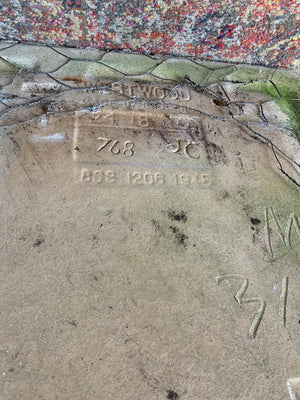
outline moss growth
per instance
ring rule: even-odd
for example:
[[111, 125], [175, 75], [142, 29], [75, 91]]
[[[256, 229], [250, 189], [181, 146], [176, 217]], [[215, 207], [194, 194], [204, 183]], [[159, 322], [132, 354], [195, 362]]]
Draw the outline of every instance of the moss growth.
[[296, 101], [291, 100], [283, 98], [280, 99], [276, 101], [276, 103], [280, 108], [283, 113], [288, 117], [290, 122], [290, 126], [293, 130], [299, 142], [300, 142], [300, 107], [298, 102]]
[[271, 82], [266, 80], [261, 80], [263, 81], [250, 81], [250, 82], [246, 84], [238, 85], [238, 88], [245, 91], [257, 92], [266, 95], [266, 99], [279, 99], [280, 97], [279, 93], [278, 92]]
[[[297, 76], [288, 71], [281, 71], [277, 72], [272, 79], [272, 83], [270, 80], [257, 80], [253, 79], [253, 72], [251, 68], [252, 76], [252, 81], [244, 85], [238, 85], [241, 90], [261, 93], [266, 95], [270, 99], [275, 100], [275, 104], [277, 104], [282, 112], [289, 118], [289, 124], [300, 143], [300, 104], [298, 100], [300, 97], [300, 82]], [[256, 79], [260, 79], [259, 74]], [[245, 78], [244, 74], [242, 78]]]

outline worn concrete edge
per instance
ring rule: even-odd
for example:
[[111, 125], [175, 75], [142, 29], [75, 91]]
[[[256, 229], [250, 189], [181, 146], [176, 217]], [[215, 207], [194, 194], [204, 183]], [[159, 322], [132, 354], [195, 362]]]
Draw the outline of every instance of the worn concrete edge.
[[290, 126], [300, 141], [300, 73], [295, 70], [280, 69], [254, 65], [211, 61], [191, 57], [185, 58], [181, 57], [153, 56], [126, 51], [105, 51], [89, 48], [54, 47], [47, 45], [38, 45], [34, 43], [21, 43], [17, 41], [10, 41], [0, 40], [0, 71], [31, 72], [45, 74], [55, 79], [58, 74], [79, 77], [90, 75], [104, 78], [107, 77], [119, 79], [123, 78], [153, 81], [157, 78], [168, 83], [185, 83], [188, 76], [195, 84], [202, 86], [213, 86], [223, 82], [234, 85], [238, 90], [256, 92], [265, 95], [267, 99], [274, 100], [281, 110], [288, 118]]

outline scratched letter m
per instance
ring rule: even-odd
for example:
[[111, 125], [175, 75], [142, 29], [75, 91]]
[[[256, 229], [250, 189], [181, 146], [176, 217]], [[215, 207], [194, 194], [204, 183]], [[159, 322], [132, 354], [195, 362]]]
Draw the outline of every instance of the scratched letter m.
[[273, 248], [271, 234], [271, 222], [273, 222], [272, 226], [275, 232], [279, 235], [280, 239], [285, 246], [291, 247], [291, 234], [293, 227], [300, 241], [300, 228], [299, 217], [292, 213], [288, 218], [287, 223], [285, 228], [282, 228], [279, 223], [274, 211], [272, 207], [265, 209], [265, 228], [264, 226], [265, 234], [265, 241], [267, 250], [271, 257], [273, 257]]

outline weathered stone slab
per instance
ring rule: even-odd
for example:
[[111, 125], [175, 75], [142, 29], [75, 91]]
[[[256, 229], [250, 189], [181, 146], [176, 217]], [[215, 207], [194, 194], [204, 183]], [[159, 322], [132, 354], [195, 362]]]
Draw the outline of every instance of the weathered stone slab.
[[[11, 103], [37, 96], [34, 102], [7, 104], [1, 115], [1, 209], [2, 244], [0, 256], [1, 303], [0, 326], [0, 376], [1, 400], [58, 399], [207, 399], [211, 400], [298, 399], [300, 377], [299, 292], [300, 213], [299, 206], [299, 144], [289, 124], [291, 120], [267, 94], [244, 90], [231, 82], [224, 91], [235, 99], [229, 102], [219, 81], [210, 86], [198, 85], [188, 80], [174, 84], [149, 77], [132, 77], [107, 83], [106, 76], [96, 77], [103, 88], [60, 88], [41, 91], [49, 85], [48, 75], [36, 82], [34, 74], [32, 79], [16, 81], [2, 89], [8, 94], [14, 89], [16, 97], [10, 96]], [[276, 123], [265, 122], [271, 116], [279, 118]], [[266, 103], [268, 107], [266, 114], [261, 111]]]

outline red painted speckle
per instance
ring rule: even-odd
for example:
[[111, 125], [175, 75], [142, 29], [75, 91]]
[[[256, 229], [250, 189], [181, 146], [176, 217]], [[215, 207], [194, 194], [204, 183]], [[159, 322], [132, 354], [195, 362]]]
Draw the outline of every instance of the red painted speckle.
[[29, 0], [25, 2], [18, 2], [11, 0], [2, 0], [0, 8], [0, 27], [1, 37], [11, 39], [17, 38], [24, 41], [34, 40], [42, 43], [72, 46], [85, 46], [107, 49], [124, 49], [151, 54], [161, 54], [200, 57], [209, 59], [239, 62], [251, 62], [282, 67], [290, 66], [300, 57], [299, 35], [300, 0], [259, 0], [236, 2], [229, 0], [217, 0], [213, 2], [166, 0], [162, 2], [151, 0], [145, 0], [137, 5], [129, 2], [124, 6], [124, 2], [104, 0], [99, 1], [93, 0]]

